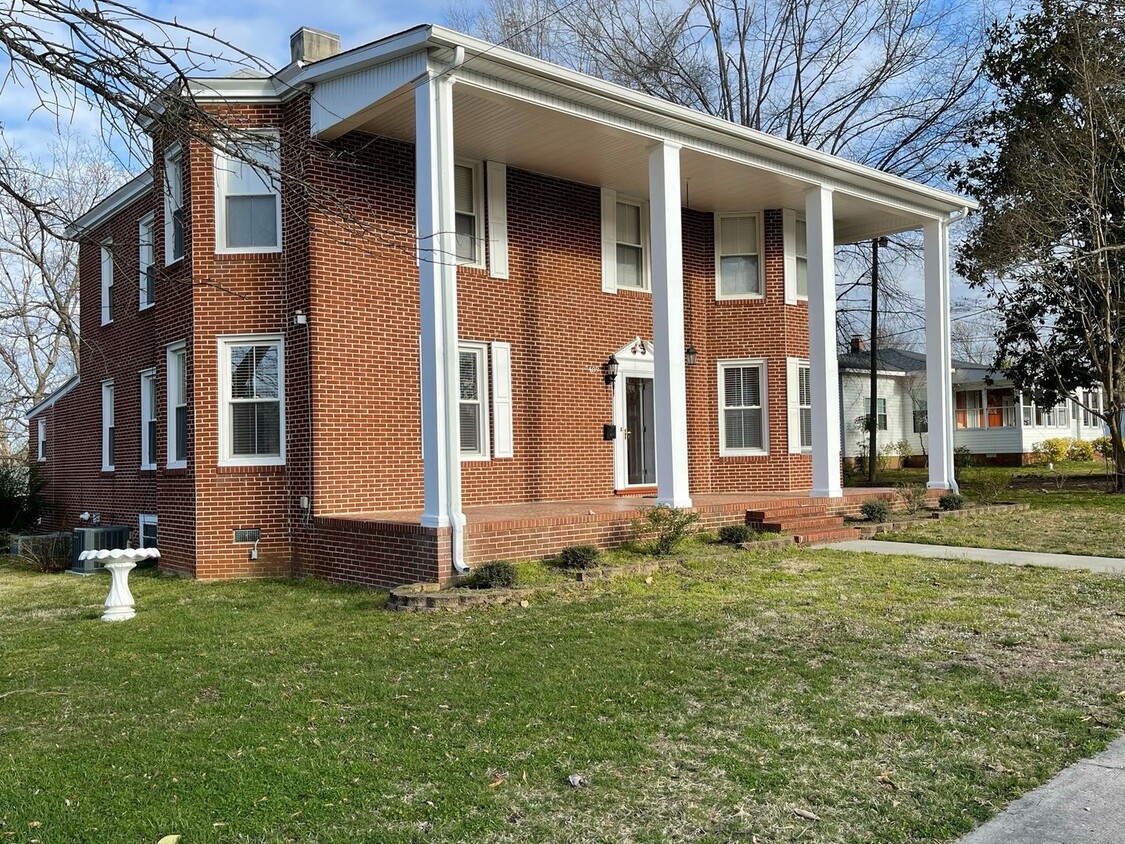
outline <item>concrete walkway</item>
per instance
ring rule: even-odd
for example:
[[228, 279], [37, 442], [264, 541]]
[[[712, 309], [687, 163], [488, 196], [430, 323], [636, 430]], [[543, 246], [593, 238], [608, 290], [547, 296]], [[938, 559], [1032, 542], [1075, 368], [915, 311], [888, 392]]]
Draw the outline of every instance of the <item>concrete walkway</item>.
[[958, 844], [1120, 844], [1125, 838], [1125, 738], [1118, 738], [1102, 753], [1068, 767], [1050, 781], [1019, 798], [1000, 814], [960, 840]]
[[[827, 544], [819, 547], [836, 550], [897, 555], [909, 555], [945, 559], [960, 559], [1019, 566], [1039, 566], [1073, 570], [1088, 570], [1093, 572], [1125, 574], [1125, 558], [1116, 558], [964, 547], [872, 540], [854, 540]], [[1125, 842], [1125, 831], [1120, 839]]]

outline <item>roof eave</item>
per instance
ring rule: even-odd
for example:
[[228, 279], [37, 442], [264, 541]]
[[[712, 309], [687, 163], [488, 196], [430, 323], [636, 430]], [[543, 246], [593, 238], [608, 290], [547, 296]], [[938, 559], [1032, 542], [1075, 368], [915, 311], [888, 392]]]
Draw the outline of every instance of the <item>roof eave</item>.
[[141, 197], [153, 185], [153, 174], [150, 168], [124, 184], [69, 225], [63, 232], [68, 239], [77, 239]]

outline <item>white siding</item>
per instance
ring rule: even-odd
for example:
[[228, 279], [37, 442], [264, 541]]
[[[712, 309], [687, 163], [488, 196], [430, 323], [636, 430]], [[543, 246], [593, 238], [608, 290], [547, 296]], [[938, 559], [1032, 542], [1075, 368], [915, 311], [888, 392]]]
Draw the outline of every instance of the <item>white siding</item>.
[[[921, 453], [922, 449], [918, 434], [913, 433], [913, 413], [914, 407], [909, 390], [910, 379], [902, 376], [880, 375], [877, 382], [879, 398], [887, 401], [887, 431], [877, 431], [877, 442], [881, 451], [887, 444], [905, 440], [909, 442], [915, 454]], [[842, 453], [845, 458], [854, 458], [863, 452], [859, 442], [866, 441], [867, 434], [855, 425], [855, 420], [867, 413], [865, 400], [869, 393], [870, 380], [868, 375], [852, 372], [841, 372], [841, 395], [843, 428]]]

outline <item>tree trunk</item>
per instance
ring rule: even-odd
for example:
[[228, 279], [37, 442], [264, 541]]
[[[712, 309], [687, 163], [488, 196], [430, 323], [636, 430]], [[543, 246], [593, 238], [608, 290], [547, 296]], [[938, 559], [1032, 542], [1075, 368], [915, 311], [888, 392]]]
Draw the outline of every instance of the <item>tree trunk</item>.
[[1110, 432], [1113, 456], [1114, 470], [1111, 485], [1111, 491], [1118, 493], [1125, 493], [1125, 446], [1122, 439], [1121, 414], [1121, 407], [1115, 407], [1108, 412], [1106, 419]]

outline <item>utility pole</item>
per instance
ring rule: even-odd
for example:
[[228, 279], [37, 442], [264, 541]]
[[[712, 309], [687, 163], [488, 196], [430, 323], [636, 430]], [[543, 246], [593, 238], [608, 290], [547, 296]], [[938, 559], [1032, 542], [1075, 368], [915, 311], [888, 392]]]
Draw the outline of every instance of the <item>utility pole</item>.
[[874, 483], [876, 479], [876, 458], [878, 451], [877, 435], [878, 427], [878, 390], [877, 377], [878, 373], [877, 352], [879, 260], [879, 249], [888, 245], [890, 240], [886, 237], [872, 239], [871, 302], [870, 331], [870, 400], [868, 416], [868, 453], [867, 466], [869, 483]]

